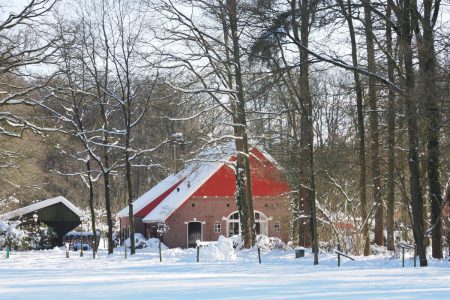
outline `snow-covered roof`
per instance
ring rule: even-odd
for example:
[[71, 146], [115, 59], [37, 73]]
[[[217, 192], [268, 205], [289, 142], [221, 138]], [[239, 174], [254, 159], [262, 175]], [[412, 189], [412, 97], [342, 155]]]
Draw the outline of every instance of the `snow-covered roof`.
[[59, 203], [63, 204], [78, 216], [80, 217], [83, 215], [81, 211], [65, 198], [62, 196], [57, 196], [59, 197], [52, 198], [38, 202], [22, 208], [0, 215], [0, 220], [8, 220], [25, 215], [49, 206]]
[[[152, 202], [156, 199], [167, 190], [174, 185], [183, 178], [178, 176], [181, 174], [174, 174], [176, 175], [171, 175], [156, 185], [137, 199], [133, 203], [133, 212], [136, 213]], [[117, 213], [117, 217], [127, 217], [129, 213], [129, 207], [127, 206]]]
[[[211, 177], [225, 164], [232, 164], [231, 159], [236, 152], [233, 141], [224, 145], [219, 145], [207, 148], [200, 152], [195, 158], [188, 162], [186, 168], [174, 175], [169, 176], [133, 202], [133, 211], [135, 215], [141, 210], [150, 205], [154, 201], [155, 207], [141, 220], [146, 223], [163, 222], [188, 199]], [[118, 217], [128, 217], [128, 205], [117, 214]], [[265, 157], [270, 161], [275, 163], [275, 160], [266, 152], [258, 148]], [[163, 195], [165, 193], [169, 194]]]
[[279, 170], [283, 172], [284, 172], [284, 168], [267, 152], [262, 148], [258, 147], [257, 150], [263, 154], [265, 158], [275, 166]]
[[[225, 163], [229, 161], [229, 159], [235, 152], [234, 142], [223, 145], [218, 145], [206, 148], [193, 158], [182, 171], [171, 175], [156, 185], [133, 202], [133, 211], [134, 215], [138, 214], [141, 210], [146, 209], [154, 203], [154, 207], [143, 219], [144, 222], [156, 222], [165, 221], [170, 215], [174, 211], [181, 205], [209, 178]], [[127, 206], [117, 213], [117, 217], [127, 217], [129, 213], [129, 208]]]
[[143, 222], [163, 222], [194, 193], [222, 166], [226, 162], [220, 161], [216, 162], [212, 162], [192, 163], [189, 167], [182, 171], [180, 175], [186, 175], [185, 179], [180, 183], [178, 187], [174, 190], [158, 205], [146, 216], [143, 218]]

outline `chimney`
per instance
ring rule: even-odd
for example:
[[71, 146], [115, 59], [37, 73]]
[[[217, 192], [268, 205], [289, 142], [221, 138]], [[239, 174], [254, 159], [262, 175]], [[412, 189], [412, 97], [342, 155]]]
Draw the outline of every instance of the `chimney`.
[[171, 138], [172, 155], [172, 159], [174, 163], [174, 169], [177, 170], [182, 167], [183, 163], [183, 159], [185, 152], [185, 145], [186, 145], [183, 134], [184, 133], [174, 133]]

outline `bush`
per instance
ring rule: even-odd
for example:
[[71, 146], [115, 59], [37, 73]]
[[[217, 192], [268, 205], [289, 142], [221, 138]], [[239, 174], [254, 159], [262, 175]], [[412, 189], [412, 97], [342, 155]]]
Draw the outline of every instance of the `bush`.
[[29, 245], [28, 241], [28, 237], [24, 230], [19, 229], [20, 221], [0, 221], [0, 247], [5, 249], [7, 245], [10, 245], [11, 249], [23, 249], [28, 247]]
[[[159, 239], [155, 238], [150, 238], [147, 240], [142, 233], [135, 233], [135, 245], [136, 249], [151, 248], [158, 248], [159, 246]], [[131, 244], [130, 238], [129, 238], [125, 240], [125, 245], [130, 248]], [[167, 249], [166, 245], [163, 244], [161, 245], [163, 249]]]
[[256, 238], [256, 243], [259, 248], [262, 249], [266, 250], [281, 249], [286, 250], [287, 246], [282, 240], [277, 237], [270, 237], [263, 235], [258, 235]]
[[0, 247], [5, 249], [8, 243], [12, 249], [19, 250], [28, 250], [33, 249], [37, 250], [42, 249], [52, 249], [52, 241], [57, 237], [56, 233], [52, 229], [52, 228], [45, 225], [38, 226], [23, 226], [23, 228], [19, 228], [23, 223], [19, 221], [0, 221]]

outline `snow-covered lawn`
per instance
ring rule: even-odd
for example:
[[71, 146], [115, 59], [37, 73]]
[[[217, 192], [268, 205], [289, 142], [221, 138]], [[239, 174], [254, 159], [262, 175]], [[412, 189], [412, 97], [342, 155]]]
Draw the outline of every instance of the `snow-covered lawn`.
[[408, 259], [405, 268], [401, 268], [401, 260], [375, 256], [365, 258], [357, 256], [356, 261], [343, 260], [342, 266], [338, 268], [335, 254], [320, 254], [320, 266], [312, 266], [312, 255], [307, 251], [306, 257], [295, 259], [293, 250], [287, 251], [278, 250], [262, 252], [262, 264], [258, 264], [256, 251], [242, 251], [231, 257], [220, 257], [227, 260], [217, 261], [217, 254], [200, 255], [200, 263], [196, 263], [196, 254], [194, 249], [188, 250], [172, 249], [163, 251], [164, 260], [161, 264], [156, 250], [142, 250], [134, 256], [125, 260], [120, 249], [110, 256], [103, 252], [94, 261], [90, 252], [85, 252], [85, 256], [81, 258], [78, 252], [72, 252], [67, 260], [64, 251], [56, 250], [45, 251], [13, 252], [9, 259], [4, 259], [6, 252], [0, 252], [0, 299], [191, 299], [450, 299], [450, 263], [446, 261], [430, 260], [430, 268], [412, 268], [412, 260]]

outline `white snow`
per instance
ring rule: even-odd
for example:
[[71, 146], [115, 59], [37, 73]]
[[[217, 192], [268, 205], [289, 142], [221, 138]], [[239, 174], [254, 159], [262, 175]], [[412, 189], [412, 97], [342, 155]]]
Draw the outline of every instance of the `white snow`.
[[194, 166], [193, 164], [181, 172], [178, 176], [186, 175], [186, 177], [175, 190], [174, 190], [157, 206], [145, 217], [143, 218], [143, 222], [163, 222], [195, 192], [204, 183], [221, 167], [223, 163], [208, 162], [204, 162]]
[[[227, 143], [226, 147], [221, 146], [212, 147], [205, 149], [190, 162], [185, 169], [174, 175], [177, 178], [184, 179], [169, 195], [146, 216], [143, 218], [143, 222], [165, 222], [169, 216], [189, 198], [193, 194], [221, 167], [229, 160], [233, 152], [229, 152], [231, 148]], [[158, 191], [160, 195], [165, 191]], [[153, 190], [152, 188], [149, 193]]]
[[8, 239], [12, 246], [16, 245], [22, 242], [23, 240], [26, 236], [25, 232], [23, 230], [19, 229], [20, 221], [4, 221], [0, 220], [0, 247], [5, 247], [7, 244]]
[[305, 257], [296, 259], [293, 250], [261, 250], [262, 264], [258, 264], [257, 253], [255, 249], [236, 251], [233, 259], [219, 259], [231, 249], [226, 247], [224, 251], [206, 255], [201, 249], [200, 263], [196, 263], [196, 250], [167, 249], [162, 251], [163, 262], [159, 261], [157, 249], [142, 249], [135, 255], [125, 259], [123, 250], [117, 249], [115, 253], [109, 256], [104, 252], [99, 253], [99, 257], [93, 261], [91, 251], [85, 251], [84, 257], [80, 257], [78, 252], [70, 251], [70, 258], [65, 258], [65, 252], [58, 249], [44, 251], [12, 252], [10, 259], [4, 259], [5, 251], [0, 252], [0, 298], [4, 300], [15, 299], [171, 299], [422, 299], [449, 299], [450, 291], [450, 266], [448, 261], [429, 260], [430, 266], [425, 268], [413, 267], [411, 257], [407, 258], [405, 269], [401, 267], [401, 259], [384, 256], [356, 257], [356, 261], [342, 259], [342, 265], [338, 268], [335, 254], [319, 254], [320, 265], [313, 267], [311, 249], [306, 249]]
[[[159, 247], [159, 239], [157, 238], [152, 238], [146, 239], [143, 235], [139, 233], [135, 233], [135, 244], [136, 248], [143, 248], [141, 249], [149, 248], [146, 250], [150, 251], [154, 251], [154, 249], [158, 249]], [[130, 238], [129, 238], [124, 241], [124, 242], [127, 247], [131, 247], [131, 243]], [[163, 243], [161, 243], [161, 248], [164, 249], [168, 249], [168, 247]]]
[[53, 198], [47, 199], [30, 205], [10, 212], [0, 215], [0, 220], [7, 220], [22, 216], [27, 214], [58, 203], [62, 203], [73, 212], [80, 217], [82, 216], [82, 212], [70, 202], [62, 196], [58, 196]]
[[[136, 213], [152, 202], [162, 194], [173, 186], [183, 178], [178, 175], [171, 175], [166, 178], [160, 182], [133, 202], [133, 212]], [[127, 206], [117, 213], [117, 217], [128, 217], [129, 211], [129, 207]]]

